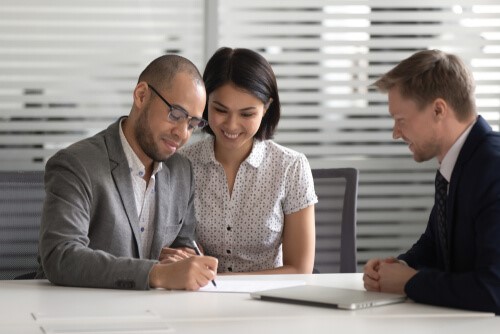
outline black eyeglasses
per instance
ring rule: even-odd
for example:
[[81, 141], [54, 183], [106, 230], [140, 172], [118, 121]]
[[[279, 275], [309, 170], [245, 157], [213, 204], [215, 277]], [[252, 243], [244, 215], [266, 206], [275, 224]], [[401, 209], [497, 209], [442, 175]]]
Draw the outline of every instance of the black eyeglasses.
[[204, 127], [209, 123], [205, 119], [191, 116], [184, 110], [177, 107], [171, 105], [154, 87], [149, 84], [148, 83], [148, 87], [168, 106], [169, 110], [168, 118], [171, 123], [178, 123], [185, 120], [188, 120], [188, 130], [199, 129]]

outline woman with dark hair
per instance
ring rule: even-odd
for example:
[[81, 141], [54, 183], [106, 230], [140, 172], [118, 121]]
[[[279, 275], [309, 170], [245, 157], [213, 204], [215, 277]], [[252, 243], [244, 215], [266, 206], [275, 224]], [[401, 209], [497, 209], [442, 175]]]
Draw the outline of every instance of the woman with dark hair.
[[191, 160], [195, 176], [195, 208], [198, 221], [197, 236], [206, 253], [218, 258], [219, 262], [218, 273], [249, 273], [270, 274], [311, 273], [313, 268], [315, 247], [314, 205], [317, 201], [310, 166], [304, 155], [279, 145], [271, 140], [280, 117], [280, 103], [275, 75], [269, 63], [259, 54], [247, 49], [220, 48], [207, 63], [203, 77], [208, 100], [202, 117], [208, 120], [209, 125], [203, 130], [211, 136], [179, 151]]

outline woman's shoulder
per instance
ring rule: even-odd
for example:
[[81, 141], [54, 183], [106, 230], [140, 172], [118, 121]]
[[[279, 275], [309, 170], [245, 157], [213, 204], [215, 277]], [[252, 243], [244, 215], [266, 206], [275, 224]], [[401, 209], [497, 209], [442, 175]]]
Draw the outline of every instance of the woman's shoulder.
[[279, 157], [284, 160], [294, 161], [298, 160], [305, 159], [305, 155], [302, 153], [287, 147], [279, 144], [271, 140], [266, 140], [262, 142], [265, 145], [266, 153], [269, 156]]
[[208, 138], [203, 138], [178, 150], [178, 153], [186, 157], [192, 161], [197, 160], [203, 157], [208, 152], [210, 147], [213, 147], [212, 141], [214, 140], [210, 137], [206, 137]]

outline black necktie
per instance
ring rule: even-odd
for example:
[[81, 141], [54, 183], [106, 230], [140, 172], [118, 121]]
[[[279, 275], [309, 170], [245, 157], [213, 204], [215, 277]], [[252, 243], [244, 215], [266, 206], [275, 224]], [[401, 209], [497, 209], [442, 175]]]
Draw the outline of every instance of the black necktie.
[[448, 249], [447, 230], [446, 221], [446, 213], [447, 191], [448, 182], [447, 182], [438, 169], [436, 174], [435, 183], [435, 200], [437, 216], [438, 229], [440, 240], [442, 247], [446, 267], [448, 268], [449, 264]]

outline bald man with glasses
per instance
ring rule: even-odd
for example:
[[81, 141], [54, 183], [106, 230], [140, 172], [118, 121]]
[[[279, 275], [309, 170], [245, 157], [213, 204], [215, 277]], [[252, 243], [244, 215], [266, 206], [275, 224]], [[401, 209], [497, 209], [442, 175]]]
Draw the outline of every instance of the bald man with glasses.
[[159, 288], [197, 290], [215, 278], [217, 265], [216, 258], [196, 255], [193, 246], [196, 223], [194, 208], [194, 180], [190, 162], [175, 152], [187, 142], [193, 131], [207, 124], [202, 115], [206, 100], [205, 88], [199, 71], [188, 59], [175, 55], [166, 55], [153, 60], [141, 74], [133, 93], [133, 104], [129, 115], [121, 118], [103, 131], [57, 152], [46, 164], [45, 175], [46, 199], [44, 205], [39, 242], [39, 269], [36, 278], [47, 278], [54, 284], [72, 286], [127, 289], [140, 289]]

